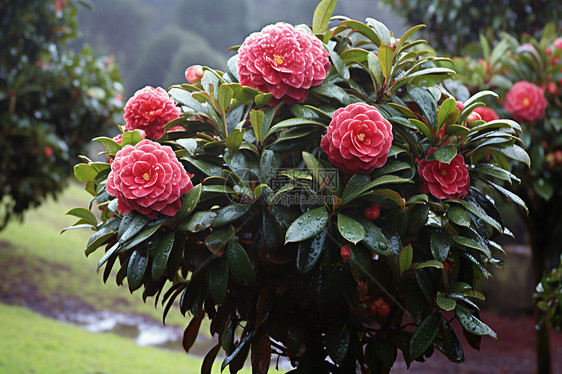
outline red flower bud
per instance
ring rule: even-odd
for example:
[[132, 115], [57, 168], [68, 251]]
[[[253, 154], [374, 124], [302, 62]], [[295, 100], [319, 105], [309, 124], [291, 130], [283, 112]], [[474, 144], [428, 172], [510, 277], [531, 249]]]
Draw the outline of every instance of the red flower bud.
[[390, 307], [388, 303], [384, 302], [377, 308], [377, 313], [380, 317], [384, 318], [387, 317], [390, 311]]
[[380, 204], [376, 203], [371, 203], [369, 206], [364, 208], [364, 217], [369, 220], [373, 221], [377, 219], [380, 215]]
[[49, 158], [53, 155], [53, 151], [51, 147], [47, 146], [44, 149], [44, 153], [47, 158]]
[[351, 250], [348, 245], [344, 245], [341, 249], [340, 251], [340, 255], [344, 263], [347, 263], [349, 259], [351, 256]]
[[196, 83], [200, 81], [202, 79], [204, 72], [201, 65], [192, 65], [187, 68], [185, 72], [185, 79], [191, 83]]
[[474, 121], [477, 121], [482, 120], [482, 117], [477, 113], [473, 111], [473, 112], [470, 113], [467, 118], [467, 122], [468, 126], [471, 126]]
[[456, 105], [460, 112], [461, 110], [461, 113], [464, 107], [464, 103], [462, 101], [456, 100]]

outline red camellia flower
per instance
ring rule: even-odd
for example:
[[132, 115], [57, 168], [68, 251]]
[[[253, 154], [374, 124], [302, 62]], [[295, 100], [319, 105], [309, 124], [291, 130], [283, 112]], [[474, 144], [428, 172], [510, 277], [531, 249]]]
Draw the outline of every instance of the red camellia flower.
[[321, 148], [327, 155], [331, 163], [347, 174], [362, 173], [369, 173], [385, 164], [393, 138], [391, 125], [380, 113], [376, 108], [363, 103], [355, 103], [336, 110], [328, 127], [327, 133], [321, 140]]
[[507, 94], [505, 100], [505, 109], [512, 114], [513, 118], [517, 121], [526, 122], [534, 122], [540, 120], [544, 115], [546, 107], [548, 103], [544, 96], [544, 91], [539, 87], [532, 83], [525, 81], [519, 81], [513, 85]]
[[137, 91], [127, 102], [124, 109], [124, 117], [126, 124], [125, 131], [140, 129], [145, 131], [147, 137], [154, 139], [159, 139], [165, 134], [165, 124], [180, 117], [180, 113], [173, 100], [164, 89], [159, 87], [155, 88], [147, 86], [142, 89]]
[[472, 111], [480, 115], [481, 119], [487, 122], [493, 121], [494, 120], [498, 120], [499, 118], [498, 114], [491, 108], [483, 107], [477, 107]]
[[260, 32], [249, 35], [239, 49], [238, 72], [241, 85], [248, 86], [264, 92], [271, 93], [274, 97], [268, 104], [275, 105], [281, 102], [291, 104], [304, 101], [307, 96], [309, 88], [320, 84], [324, 80], [330, 68], [329, 54], [317, 37], [303, 30], [295, 28], [288, 24], [279, 23], [267, 26]]
[[115, 159], [111, 164], [111, 171], [108, 177], [106, 191], [117, 198], [117, 208], [120, 214], [124, 215], [134, 210], [154, 219], [159, 213], [173, 217], [179, 210], [181, 206], [180, 196], [190, 190], [193, 186], [190, 178], [194, 176], [187, 173], [170, 147], [145, 139], [140, 142], [135, 146], [128, 145], [116, 153]]
[[[467, 195], [469, 189], [470, 181], [468, 170], [462, 155], [457, 154], [448, 165], [437, 160], [430, 160], [424, 159], [419, 162], [418, 168], [418, 172], [423, 182], [421, 189], [421, 193], [430, 193], [435, 197], [439, 199], [451, 198], [458, 199]], [[436, 149], [432, 147], [427, 154], [430, 155], [434, 153]]]
[[377, 219], [380, 215], [380, 208], [381, 208], [380, 204], [376, 203], [371, 203], [370, 205], [364, 208], [364, 217], [369, 220], [373, 221]]

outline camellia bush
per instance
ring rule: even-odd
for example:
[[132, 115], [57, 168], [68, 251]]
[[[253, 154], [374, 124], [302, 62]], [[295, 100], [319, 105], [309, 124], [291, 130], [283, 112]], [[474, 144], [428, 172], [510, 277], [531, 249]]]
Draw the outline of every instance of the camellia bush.
[[[290, 372], [348, 373], [353, 372], [389, 373], [400, 349], [407, 364], [428, 358], [437, 350], [454, 362], [464, 362], [463, 348], [453, 326], [458, 325], [469, 346], [479, 350], [482, 336], [497, 336], [480, 318], [478, 303], [485, 299], [478, 286], [490, 267], [501, 266], [505, 255], [496, 238], [510, 233], [489, 191], [495, 190], [517, 204], [522, 201], [503, 186], [519, 179], [510, 172], [508, 160], [529, 164], [529, 157], [519, 145], [520, 126], [514, 120], [498, 119], [487, 122], [468, 115], [494, 92], [479, 92], [461, 104], [441, 85], [454, 71], [437, 66], [443, 59], [424, 50], [422, 41], [413, 38], [420, 25], [397, 38], [381, 23], [369, 17], [364, 23], [339, 16], [329, 20], [336, 1], [322, 0], [314, 14], [312, 26], [276, 23], [248, 36], [228, 62], [227, 72], [194, 65], [185, 72], [191, 84], [177, 84], [168, 90], [146, 86], [126, 103], [124, 133], [114, 138], [95, 138], [105, 146], [106, 163], [88, 160], [75, 166], [75, 174], [93, 196], [89, 209], [75, 208], [68, 213], [79, 218], [74, 227], [94, 230], [85, 250], [87, 256], [102, 248], [98, 266], [105, 282], [114, 273], [118, 282], [164, 306], [163, 317], [175, 306], [189, 319], [182, 342], [188, 352], [206, 317], [216, 344], [203, 359], [201, 373], [209, 373], [220, 350], [226, 354], [221, 366], [236, 374], [248, 359], [255, 373], [263, 373], [282, 356], [296, 368]], [[91, 210], [101, 210], [101, 222]]]
[[20, 2], [3, 2], [0, 6], [0, 51], [0, 151], [0, 229], [12, 218], [21, 218], [24, 211], [39, 204], [49, 195], [56, 196], [72, 173], [72, 166], [77, 160], [76, 155], [85, 152], [91, 138], [97, 134], [107, 134], [121, 109], [122, 105], [120, 97], [122, 90], [116, 66], [111, 59], [96, 57], [87, 46], [77, 53], [65, 49], [65, 44], [75, 36], [76, 4], [58, 0], [53, 2], [40, 0]]
[[[557, 266], [562, 251], [559, 244], [561, 239], [562, 212], [559, 208], [562, 202], [562, 102], [560, 94], [562, 87], [562, 39], [554, 24], [549, 24], [542, 32], [542, 36], [538, 39], [526, 34], [519, 39], [506, 34], [492, 49], [486, 40], [482, 40], [482, 59], [455, 58], [455, 68], [459, 74], [459, 79], [467, 84], [472, 92], [489, 89], [493, 90], [499, 95], [500, 100], [488, 100], [491, 110], [520, 122], [523, 130], [522, 139], [532, 161], [530, 168], [514, 165], [516, 174], [521, 177], [522, 183], [514, 185], [514, 190], [522, 199], [528, 208], [528, 214], [520, 215], [526, 225], [533, 256], [534, 282], [538, 284], [546, 272]], [[550, 365], [550, 350], [548, 346], [549, 334], [545, 316], [539, 307], [537, 311], [539, 372], [548, 372]]]

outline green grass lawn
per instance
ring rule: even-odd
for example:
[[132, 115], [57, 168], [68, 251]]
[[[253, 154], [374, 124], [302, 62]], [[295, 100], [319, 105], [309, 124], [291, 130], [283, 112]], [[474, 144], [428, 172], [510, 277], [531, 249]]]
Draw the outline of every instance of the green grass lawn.
[[[35, 305], [45, 304], [53, 309], [60, 308], [60, 300], [74, 300], [90, 305], [96, 309], [121, 313], [145, 315], [161, 321], [163, 307], [155, 308], [151, 299], [143, 303], [140, 290], [131, 295], [126, 287], [118, 287], [112, 276], [105, 285], [96, 270], [97, 263], [103, 254], [103, 248], [86, 258], [84, 252], [87, 241], [92, 232], [87, 230], [73, 230], [60, 234], [62, 229], [72, 225], [77, 218], [64, 215], [71, 208], [80, 206], [86, 207], [90, 197], [79, 185], [71, 184], [56, 201], [50, 200], [37, 209], [26, 213], [24, 222], [11, 222], [6, 229], [0, 232], [0, 297], [10, 300], [11, 304], [27, 305], [42, 310]], [[74, 326], [44, 317], [17, 306], [9, 306], [0, 303], [0, 373], [148, 373], [163, 373], [168, 372], [199, 373], [202, 358], [188, 356], [182, 352], [172, 352], [150, 347], [138, 347], [133, 340], [106, 333], [91, 333]], [[188, 321], [176, 308], [172, 308], [167, 318], [166, 323], [185, 327]], [[221, 360], [217, 359], [213, 371], [219, 373]], [[200, 329], [208, 334], [208, 323]]]

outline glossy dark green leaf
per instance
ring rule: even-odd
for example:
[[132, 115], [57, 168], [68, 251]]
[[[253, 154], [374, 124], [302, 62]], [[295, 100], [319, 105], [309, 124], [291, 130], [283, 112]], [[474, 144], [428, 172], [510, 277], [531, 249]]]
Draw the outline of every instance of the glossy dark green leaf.
[[359, 222], [352, 218], [341, 213], [339, 213], [337, 217], [337, 224], [338, 230], [343, 237], [354, 244], [356, 244], [365, 238], [365, 230], [363, 226]]
[[227, 225], [215, 230], [205, 238], [205, 244], [208, 249], [216, 256], [221, 257], [228, 242], [230, 240], [234, 237], [234, 229], [231, 225]]
[[300, 242], [299, 245], [296, 262], [296, 266], [298, 271], [303, 274], [308, 272], [312, 269], [319, 259], [325, 244], [326, 236], [327, 238], [328, 229], [324, 228], [319, 234], [310, 239]]
[[149, 218], [142, 214], [135, 211], [133, 211], [126, 215], [125, 215], [121, 221], [118, 232], [118, 235], [120, 243], [123, 243], [127, 241], [137, 234], [150, 220]]
[[361, 243], [371, 251], [376, 254], [379, 254], [387, 256], [392, 254], [392, 249], [391, 249], [387, 239], [379, 228], [373, 223], [365, 219], [361, 219], [360, 222], [365, 230], [365, 237]]
[[371, 181], [370, 175], [356, 173], [352, 176], [347, 183], [345, 188], [341, 196], [342, 201], [342, 205], [344, 205], [360, 195], [364, 191], [364, 187]]
[[121, 251], [125, 251], [132, 248], [145, 241], [158, 231], [162, 224], [156, 225], [147, 225], [147, 227], [143, 229], [129, 240], [123, 243], [122, 244]]
[[142, 138], [139, 131], [138, 130], [134, 130], [132, 131], [125, 131], [121, 140], [121, 144], [124, 148], [127, 144], [128, 145], [134, 146], [142, 140]]
[[448, 311], [452, 311], [456, 306], [456, 301], [453, 299], [448, 298], [444, 296], [440, 291], [437, 295], [436, 302], [439, 307], [444, 310]]
[[223, 304], [226, 298], [228, 283], [228, 269], [227, 260], [224, 258], [218, 258], [211, 261], [209, 265], [208, 282], [208, 286], [210, 294], [217, 304]]
[[380, 45], [378, 52], [378, 58], [381, 71], [385, 79], [389, 79], [389, 76], [392, 68], [393, 56], [393, 50], [391, 46], [385, 45]]
[[467, 308], [457, 303], [455, 310], [456, 315], [464, 329], [468, 330], [471, 333], [477, 335], [488, 335], [496, 340], [497, 340], [497, 334], [488, 326], [472, 314], [472, 312]]
[[210, 227], [217, 215], [216, 211], [201, 211], [195, 213], [188, 222], [184, 225], [180, 226], [180, 229], [189, 231], [194, 233], [202, 231], [209, 227]]
[[74, 166], [74, 174], [77, 179], [84, 183], [94, 181], [94, 180], [98, 174], [98, 173], [93, 167], [89, 165], [84, 163], [81, 163]]
[[451, 145], [447, 145], [436, 150], [429, 158], [430, 159], [434, 159], [440, 162], [447, 164], [449, 164], [452, 160], [457, 154], [457, 150], [455, 146]]
[[122, 149], [122, 146], [116, 142], [112, 138], [104, 137], [99, 137], [92, 139], [93, 142], [97, 142], [103, 144], [105, 148], [107, 153], [111, 154], [115, 154], [120, 150]]
[[88, 223], [94, 226], [97, 226], [98, 222], [96, 217], [95, 216], [90, 210], [83, 208], [73, 208], [66, 213], [66, 215], [69, 215], [77, 217], [82, 219], [85, 220], [85, 223]]
[[208, 176], [213, 176], [222, 175], [222, 167], [207, 161], [196, 159], [189, 156], [185, 156], [180, 159], [187, 161], [197, 169]]
[[228, 267], [235, 279], [244, 284], [255, 283], [255, 276], [253, 267], [247, 254], [245, 250], [238, 242], [234, 241], [230, 241], [227, 247], [226, 253], [227, 259]]
[[460, 226], [468, 228], [471, 226], [471, 220], [470, 216], [465, 209], [457, 205], [451, 205], [447, 212], [448, 218], [454, 223]]
[[321, 232], [328, 222], [329, 218], [326, 208], [324, 206], [310, 210], [304, 213], [295, 220], [288, 228], [285, 237], [285, 242], [299, 242], [313, 237]]
[[259, 169], [259, 176], [261, 183], [269, 184], [270, 180], [276, 176], [277, 169], [281, 167], [283, 159], [282, 154], [268, 150], [264, 150], [262, 154]]
[[483, 244], [485, 243], [480, 243], [473, 239], [457, 235], [453, 235], [452, 238], [454, 242], [464, 247], [475, 249], [481, 252], [487, 256], [489, 258], [493, 257], [488, 247]]
[[152, 263], [151, 271], [153, 280], [157, 280], [160, 279], [166, 267], [170, 253], [173, 247], [174, 243], [175, 233], [170, 233], [159, 240], [157, 245], [151, 250], [151, 254], [153, 258]]
[[211, 374], [212, 367], [215, 360], [219, 351], [220, 351], [221, 345], [219, 342], [217, 345], [216, 345], [210, 350], [208, 352], [205, 356], [202, 363], [201, 368], [201, 374]]
[[127, 279], [129, 287], [131, 292], [137, 289], [141, 286], [143, 281], [144, 275], [146, 271], [148, 263], [148, 257], [143, 255], [138, 249], [132, 253], [128, 263], [127, 270]]
[[201, 193], [203, 185], [201, 183], [195, 186], [182, 197], [182, 204], [177, 216], [179, 221], [181, 221], [190, 214], [200, 201]]
[[255, 331], [251, 331], [242, 336], [242, 337], [238, 345], [234, 351], [229, 355], [226, 357], [221, 366], [221, 371], [225, 369], [238, 355], [242, 353], [242, 352], [250, 342], [255, 334], [257, 332]]
[[331, 359], [337, 364], [341, 364], [343, 361], [349, 347], [350, 340], [351, 334], [349, 330], [346, 325], [340, 326], [336, 325], [329, 330], [326, 335], [326, 349]]
[[445, 231], [437, 230], [432, 232], [430, 241], [430, 245], [433, 257], [437, 260], [443, 262], [447, 259], [450, 249], [453, 243], [450, 234]]
[[412, 358], [417, 358], [423, 354], [432, 343], [435, 338], [437, 334], [440, 322], [440, 314], [435, 313], [428, 316], [417, 328], [412, 336], [410, 340], [409, 348], [409, 352]]
[[445, 355], [453, 362], [458, 363], [464, 362], [464, 352], [461, 344], [453, 329], [444, 317], [442, 315], [441, 319], [443, 328], [443, 346]]
[[462, 200], [461, 202], [464, 208], [468, 211], [476, 216], [491, 226], [500, 233], [503, 233], [503, 226], [497, 220], [493, 218], [489, 215], [487, 213], [478, 203], [473, 200], [469, 202], [469, 201]]
[[390, 45], [391, 43], [391, 36], [392, 36], [390, 31], [386, 26], [386, 25], [379, 21], [375, 19], [371, 18], [366, 18], [366, 22], [368, 26], [372, 28], [375, 33], [378, 37], [382, 44]]

